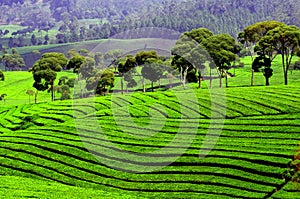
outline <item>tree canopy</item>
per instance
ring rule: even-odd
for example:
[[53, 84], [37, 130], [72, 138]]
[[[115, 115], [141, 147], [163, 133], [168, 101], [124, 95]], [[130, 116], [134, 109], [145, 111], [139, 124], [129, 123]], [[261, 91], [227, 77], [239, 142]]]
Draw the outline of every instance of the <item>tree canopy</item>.
[[41, 59], [37, 60], [33, 66], [29, 71], [33, 73], [34, 82], [33, 87], [37, 89], [39, 91], [44, 91], [50, 88], [50, 90], [49, 90], [52, 94], [52, 95], [51, 99], [54, 100], [54, 82], [56, 78], [58, 72], [62, 70], [62, 68], [66, 67], [68, 61], [64, 54], [55, 52], [49, 52], [51, 53], [46, 53], [42, 55]]

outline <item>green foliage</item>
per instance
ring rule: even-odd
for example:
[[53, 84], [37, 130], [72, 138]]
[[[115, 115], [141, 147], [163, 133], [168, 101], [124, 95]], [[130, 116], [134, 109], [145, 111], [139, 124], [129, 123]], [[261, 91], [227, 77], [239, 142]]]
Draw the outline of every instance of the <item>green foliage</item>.
[[12, 49], [12, 53], [10, 54], [7, 53], [2, 56], [0, 60], [4, 64], [5, 68], [5, 70], [19, 70], [25, 66], [25, 64], [24, 60], [20, 55], [15, 49]]
[[141, 72], [143, 77], [150, 80], [152, 85], [152, 92], [153, 90], [153, 82], [157, 82], [162, 76], [163, 72], [163, 67], [162, 61], [158, 60], [154, 58], [149, 58], [151, 59], [147, 59], [147, 63], [143, 65], [142, 70]]
[[37, 60], [33, 66], [29, 71], [33, 73], [34, 82], [33, 87], [37, 89], [39, 91], [44, 91], [50, 88], [51, 94], [52, 92], [52, 98], [50, 99], [54, 100], [54, 82], [56, 78], [57, 74], [56, 72], [60, 72], [64, 66], [65, 68], [68, 62], [67, 58], [61, 53], [51, 52], [53, 53], [46, 53], [42, 55], [41, 59]]
[[94, 59], [90, 57], [86, 57], [83, 62], [78, 71], [80, 76], [84, 79], [86, 80], [91, 77], [95, 74], [95, 65], [96, 63]]
[[126, 58], [120, 59], [118, 61], [118, 70], [121, 75], [125, 74], [126, 73], [132, 69], [137, 66], [137, 62], [135, 57], [133, 55], [129, 55], [125, 57]]
[[0, 70], [0, 81], [4, 81], [5, 80], [5, 76], [2, 70]]
[[252, 64], [252, 70], [254, 70], [254, 72], [258, 72], [262, 70], [264, 77], [265, 75], [266, 81], [266, 86], [270, 85], [269, 84], [269, 78], [272, 77], [273, 73], [273, 69], [271, 67], [271, 62], [272, 62], [270, 58], [265, 56], [263, 54], [255, 58]]
[[153, 51], [147, 51], [149, 52], [143, 51], [142, 51], [136, 54], [135, 58], [137, 63], [137, 65], [142, 65], [148, 62], [147, 61], [147, 60], [152, 58], [155, 59], [159, 59], [159, 56], [158, 56], [156, 51], [152, 50]]
[[[211, 116], [211, 98], [207, 89], [182, 91], [178, 92], [174, 91], [147, 93], [136, 92], [131, 95], [120, 95], [82, 99], [75, 106], [70, 100], [32, 105], [1, 106], [0, 117], [0, 123], [4, 125], [0, 148], [1, 160], [0, 170], [1, 178], [13, 176], [14, 181], [7, 180], [1, 181], [0, 193], [5, 197], [23, 197], [27, 196], [40, 198], [73, 197], [102, 197], [106, 196], [115, 198], [114, 194], [117, 189], [117, 195], [142, 198], [203, 198], [207, 197], [218, 198], [245, 198], [249, 197], [262, 198], [284, 183], [280, 175], [286, 168], [286, 164], [290, 158], [290, 152], [295, 150], [300, 141], [294, 138], [299, 135], [299, 97], [298, 86], [290, 86], [284, 87], [280, 85], [268, 87], [247, 87], [226, 89], [227, 103], [225, 124], [221, 125], [218, 120], [214, 124], [214, 128], [223, 128], [222, 134], [211, 152], [205, 158], [199, 159], [199, 151], [212, 121]], [[87, 151], [74, 125], [74, 114], [78, 117], [83, 117], [86, 122], [81, 125], [80, 132], [88, 132], [91, 137], [87, 137], [93, 145], [100, 143], [105, 147], [111, 147], [111, 142], [119, 149], [138, 154], [156, 151], [169, 144], [184, 126], [184, 133], [188, 135], [193, 133], [189, 125], [194, 124], [199, 125], [194, 141], [184, 154], [176, 160], [173, 164], [151, 173], [133, 173], [108, 167], [99, 163], [91, 153]], [[201, 108], [196, 110], [193, 103], [185, 103], [183, 107], [177, 96], [186, 96], [188, 92], [195, 92]], [[23, 119], [34, 114], [39, 115], [29, 127], [22, 130], [8, 131], [19, 126]], [[166, 120], [162, 121], [158, 118], [150, 118], [151, 110], [155, 109], [157, 104], [163, 106]], [[90, 109], [91, 102], [95, 107], [98, 125], [92, 127], [90, 117], [84, 110]], [[111, 107], [112, 97], [116, 97], [116, 107], [119, 111], [119, 115], [113, 114]], [[104, 143], [102, 137], [95, 137], [100, 127], [110, 141]], [[157, 163], [165, 162], [165, 154], [156, 153]], [[150, 138], [142, 139], [137, 135], [146, 135], [154, 131], [158, 132]], [[198, 114], [196, 118], [184, 113], [182, 108], [187, 108], [189, 113], [194, 112]], [[289, 198], [296, 198], [298, 193], [290, 189]], [[138, 159], [131, 164], [140, 165], [144, 163]], [[116, 157], [107, 155], [106, 158], [116, 162]], [[133, 117], [125, 117], [124, 111], [129, 111]], [[128, 159], [122, 157], [119, 161], [120, 165]], [[172, 146], [176, 155], [177, 145]], [[49, 177], [55, 184], [46, 181]], [[12, 187], [11, 192], [7, 192], [7, 187]], [[183, 144], [187, 141], [183, 140], [177, 144]], [[20, 177], [27, 177], [29, 181], [25, 180]], [[73, 185], [71, 187], [59, 183]], [[98, 193], [105, 190], [105, 194]], [[126, 104], [131, 104], [129, 109]], [[149, 121], [153, 124], [150, 128]], [[66, 191], [61, 193], [62, 188]], [[82, 195], [87, 192], [91, 194]]]
[[288, 168], [283, 174], [284, 179], [287, 181], [291, 181], [296, 183], [300, 183], [300, 150], [299, 148], [297, 152], [294, 156], [293, 159], [289, 162], [288, 167]]
[[265, 37], [269, 38], [268, 39], [269, 48], [273, 49], [277, 51], [281, 54], [282, 58], [282, 65], [284, 77], [284, 82], [286, 86], [288, 83], [288, 69], [290, 68], [293, 56], [294, 56], [298, 55], [300, 51], [299, 47], [300, 41], [300, 30], [298, 27], [294, 26], [283, 25], [275, 28], [269, 31]]
[[76, 56], [72, 56], [72, 57], [69, 61], [66, 67], [68, 69], [69, 69], [73, 68], [73, 72], [75, 73], [79, 73], [78, 72], [80, 68], [83, 64], [85, 60], [85, 59], [86, 58], [81, 55], [74, 55]]
[[100, 95], [104, 94], [104, 96], [106, 92], [113, 87], [114, 87], [115, 76], [113, 72], [109, 69], [107, 69], [103, 70], [97, 71], [95, 75], [88, 78], [87, 80], [87, 84], [86, 86], [87, 90], [94, 90], [96, 94], [100, 94]]

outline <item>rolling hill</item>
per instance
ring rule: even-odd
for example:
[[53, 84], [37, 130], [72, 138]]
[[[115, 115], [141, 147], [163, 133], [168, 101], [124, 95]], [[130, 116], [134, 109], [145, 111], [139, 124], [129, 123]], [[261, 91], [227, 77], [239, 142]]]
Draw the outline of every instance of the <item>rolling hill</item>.
[[[105, 197], [172, 198], [296, 198], [300, 195], [296, 188], [284, 181], [282, 175], [299, 144], [300, 112], [299, 79], [295, 78], [289, 86], [280, 85], [245, 87], [232, 87], [225, 89], [194, 89], [182, 90], [177, 88], [163, 92], [145, 93], [137, 92], [123, 95], [119, 94], [68, 101], [45, 102], [37, 104], [8, 104], [0, 106], [0, 169], [0, 174], [5, 183], [0, 184], [0, 192], [9, 189], [5, 196], [27, 196], [45, 198], [58, 196], [68, 190], [68, 196], [88, 197], [99, 198]], [[237, 69], [237, 75], [246, 74], [243, 69]], [[18, 183], [21, 179], [28, 183], [28, 187]], [[203, 158], [198, 158], [201, 153], [209, 153]], [[226, 93], [226, 102], [221, 100]], [[44, 188], [51, 190], [45, 194]]]

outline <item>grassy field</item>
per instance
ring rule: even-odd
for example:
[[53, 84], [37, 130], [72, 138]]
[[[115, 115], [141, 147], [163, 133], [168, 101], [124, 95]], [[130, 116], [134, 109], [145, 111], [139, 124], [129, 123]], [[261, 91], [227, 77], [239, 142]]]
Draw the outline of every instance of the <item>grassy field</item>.
[[64, 185], [60, 183], [34, 179], [33, 178], [29, 178], [13, 176], [0, 176], [1, 183], [0, 186], [0, 194], [1, 194], [0, 198], [60, 198], [64, 199], [77, 198], [96, 198], [100, 196], [103, 198], [135, 198], [131, 195], [122, 194], [115, 192], [107, 192], [99, 190], [94, 189], [77, 187], [73, 186]]
[[[36, 105], [26, 103], [27, 97], [15, 94], [17, 91], [11, 91], [10, 95], [24, 100], [24, 104], [9, 103], [9, 96], [6, 100], [8, 104], [0, 107], [0, 121], [1, 131], [0, 140], [1, 168], [0, 173], [4, 179], [0, 191], [13, 190], [1, 196], [6, 198], [22, 196], [46, 198], [64, 195], [65, 199], [74, 195], [80, 198], [92, 197], [94, 198], [111, 197], [180, 198], [265, 198], [269, 197], [280, 198], [297, 198], [297, 193], [288, 183], [287, 187], [281, 176], [299, 143], [300, 101], [298, 82], [293, 82], [290, 86], [275, 85], [268, 87], [232, 87], [226, 89], [226, 119], [223, 126], [221, 117], [214, 119], [214, 129], [222, 128], [222, 132], [211, 152], [203, 159], [198, 158], [202, 143], [209, 131], [212, 114], [211, 99], [207, 89], [145, 93], [135, 93], [131, 96], [117, 94], [110, 96], [79, 100], [75, 103], [71, 101], [44, 102]], [[148, 173], [133, 173], [122, 171], [129, 163], [140, 168], [145, 164], [144, 159], [132, 161], [125, 158], [117, 158], [113, 152], [109, 157], [106, 150], [112, 146], [98, 133], [100, 127], [114, 147], [114, 151], [122, 150], [135, 153], [154, 152], [157, 164], [168, 160], [165, 154], [155, 153], [163, 146], [170, 144], [170, 155], [175, 156], [181, 151], [180, 146], [185, 143], [194, 132], [193, 126], [198, 126], [193, 141], [185, 152], [173, 163], [156, 171]], [[198, 107], [188, 99], [183, 108], [177, 98], [181, 96], [185, 99], [192, 92], [196, 92]], [[95, 113], [99, 127], [94, 126], [91, 115], [86, 112], [92, 105], [96, 108]], [[30, 76], [24, 74], [16, 75], [10, 77], [20, 77], [19, 85], [25, 85]], [[114, 162], [118, 169], [103, 164], [98, 159], [104, 158]], [[185, 136], [176, 145], [172, 141], [181, 129]], [[96, 147], [97, 151], [93, 155], [87, 150], [88, 146]], [[159, 112], [154, 103], [164, 107], [165, 113]], [[140, 138], [152, 132], [157, 132], [153, 137]], [[79, 126], [74, 118], [83, 121]], [[20, 179], [29, 185], [19, 184]], [[14, 88], [13, 81], [7, 84]], [[158, 117], [154, 118], [148, 114], [153, 114]], [[129, 109], [130, 118], [126, 113]], [[52, 191], [44, 192], [45, 188]]]
[[[244, 68], [235, 69], [236, 76], [229, 79], [229, 88], [222, 89], [215, 87], [211, 90], [207, 89], [207, 81], [203, 82], [203, 89], [196, 89], [197, 84], [191, 84], [188, 90], [182, 90], [180, 86], [167, 91], [129, 93], [122, 95], [117, 93], [106, 96], [72, 100], [50, 102], [50, 93], [40, 92], [37, 104], [29, 104], [26, 90], [31, 88], [33, 82], [31, 72], [5, 72], [6, 82], [0, 82], [0, 93], [7, 93], [6, 102], [0, 101], [0, 185], [1, 198], [18, 198], [22, 197], [39, 198], [218, 198], [299, 198], [299, 188], [293, 184], [285, 182], [282, 175], [296, 150], [300, 142], [299, 134], [300, 130], [300, 71], [293, 71], [288, 86], [282, 85], [283, 78], [279, 60], [273, 64], [274, 76], [270, 79], [271, 86], [265, 88], [263, 75], [259, 72], [255, 76], [255, 86], [250, 86], [250, 60], [246, 58]], [[58, 77], [65, 75], [74, 77], [73, 73], [61, 72]], [[199, 153], [209, 153], [203, 158], [199, 158]]]

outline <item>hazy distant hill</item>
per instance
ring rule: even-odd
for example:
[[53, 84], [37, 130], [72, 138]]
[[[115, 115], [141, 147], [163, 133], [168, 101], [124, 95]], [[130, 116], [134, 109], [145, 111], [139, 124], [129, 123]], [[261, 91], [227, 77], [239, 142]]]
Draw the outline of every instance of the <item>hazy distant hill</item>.
[[109, 25], [108, 27], [100, 27], [100, 29], [109, 28], [111, 32], [107, 36], [130, 29], [153, 26], [173, 29], [182, 32], [198, 27], [206, 27], [217, 33], [222, 32], [226, 32], [235, 35], [243, 28], [255, 22], [270, 19], [279, 20], [291, 24], [300, 25], [300, 5], [293, 0], [285, 0], [284, 3], [280, 0], [180, 0], [112, 0], [108, 1], [100, 0], [22, 0], [0, 0], [0, 7], [1, 11], [0, 15], [1, 23], [6, 24], [10, 23], [17, 24], [21, 24], [40, 29], [45, 29], [55, 26], [58, 22], [66, 19], [66, 13], [79, 19], [105, 19]]

